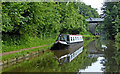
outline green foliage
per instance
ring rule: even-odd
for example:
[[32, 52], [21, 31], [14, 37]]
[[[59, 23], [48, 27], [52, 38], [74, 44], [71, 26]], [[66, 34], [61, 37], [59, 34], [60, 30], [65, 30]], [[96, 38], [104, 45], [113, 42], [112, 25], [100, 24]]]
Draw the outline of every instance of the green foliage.
[[117, 34], [115, 37], [116, 42], [120, 43], [120, 32], [118, 33]]
[[91, 17], [94, 18], [99, 18], [100, 17], [97, 12], [96, 9], [90, 9], [92, 8], [91, 5], [86, 5], [83, 3], [76, 3], [75, 6], [76, 9], [78, 9], [80, 14], [87, 18]]
[[115, 41], [116, 46], [116, 50], [114, 58], [118, 66], [119, 64], [120, 66], [120, 33], [119, 31], [115, 37], [115, 39], [116, 43]]
[[[50, 44], [55, 42], [56, 38], [55, 39], [51, 38], [50, 38], [46, 40], [42, 40], [36, 37], [32, 38], [34, 37], [28, 37], [29, 39], [29, 41], [26, 41], [25, 44], [19, 45], [9, 45], [11, 46], [4, 44], [2, 44], [2, 51], [3, 53], [6, 52], [14, 51], [25, 48], [29, 48], [37, 46], [41, 46], [46, 44]], [[18, 43], [16, 41], [13, 43]], [[22, 42], [22, 41], [23, 40], [19, 41]]]
[[120, 32], [116, 35], [115, 39], [116, 37], [116, 43], [115, 41], [116, 46], [116, 50], [114, 58], [118, 66], [119, 64], [120, 66]]
[[105, 29], [107, 33], [107, 36], [112, 39], [114, 39], [116, 34], [119, 32], [120, 32], [120, 12], [119, 14], [120, 10], [119, 7], [120, 9], [120, 2], [107, 2], [103, 5], [107, 6], [102, 10], [104, 10], [104, 14], [106, 14], [104, 22], [105, 26]]
[[[8, 33], [13, 33], [21, 35], [26, 34], [32, 34], [34, 35], [44, 33], [50, 32], [48, 33], [59, 32], [59, 31], [62, 32], [65, 30], [67, 31], [65, 33], [70, 31], [73, 30], [73, 31], [75, 30], [79, 32], [81, 31], [83, 32], [87, 31], [83, 28], [87, 27], [87, 23], [85, 21], [85, 17], [89, 16], [92, 17], [98, 17], [98, 15], [96, 11], [89, 6], [86, 5], [82, 3], [69, 3], [68, 7], [65, 2], [60, 2], [62, 3], [56, 2], [50, 2], [46, 3], [38, 2], [18, 2], [20, 3], [12, 2], [3, 2], [2, 4], [3, 10], [2, 8], [3, 14], [3, 18], [2, 16], [3, 24], [3, 34], [5, 33], [10, 34]], [[84, 13], [85, 13], [85, 15], [81, 14]], [[89, 13], [86, 12], [89, 11]], [[84, 8], [81, 8], [82, 7]], [[95, 14], [92, 14], [93, 13]]]
[[[72, 2], [69, 3], [67, 7], [66, 2], [3, 2], [2, 5], [2, 34], [3, 46], [4, 46], [4, 45], [9, 47], [10, 46], [28, 45], [28, 43], [31, 43], [33, 38], [34, 38], [39, 41], [45, 39], [51, 38], [55, 39], [56, 38], [51, 36], [55, 36], [58, 34], [62, 33], [75, 34], [89, 34], [88, 31], [88, 25], [85, 19], [89, 17], [99, 17], [99, 16], [95, 9], [93, 9], [89, 6], [82, 3], [78, 3]], [[4, 50], [4, 47], [3, 48], [3, 52], [7, 50]], [[38, 37], [39, 39], [36, 38]], [[56, 35], [54, 35], [55, 33]]]
[[83, 35], [83, 39], [86, 41], [87, 40], [95, 39], [95, 36], [93, 35]]

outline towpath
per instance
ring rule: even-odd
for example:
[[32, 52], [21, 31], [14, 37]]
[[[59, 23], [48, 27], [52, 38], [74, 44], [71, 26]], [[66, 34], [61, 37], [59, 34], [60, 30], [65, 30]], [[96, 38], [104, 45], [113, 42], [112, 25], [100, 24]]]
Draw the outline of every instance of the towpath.
[[[35, 46], [37, 47], [26, 48], [14, 51], [7, 52], [1, 53], [0, 52], [0, 56], [8, 55], [14, 53], [20, 52], [21, 51], [28, 50], [36, 48], [42, 47], [50, 45], [50, 44], [45, 44], [47, 45]], [[54, 43], [50, 43], [52, 44]]]

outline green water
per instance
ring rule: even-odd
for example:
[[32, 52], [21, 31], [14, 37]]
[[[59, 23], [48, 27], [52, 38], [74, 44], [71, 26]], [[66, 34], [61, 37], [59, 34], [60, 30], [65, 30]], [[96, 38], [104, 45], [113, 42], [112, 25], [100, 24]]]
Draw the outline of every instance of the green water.
[[[84, 45], [77, 49], [70, 49], [70, 52], [69, 49], [61, 50], [56, 50], [49, 52], [44, 53], [43, 55], [35, 58], [28, 61], [25, 61], [21, 63], [11, 66], [3, 70], [3, 72], [120, 72], [120, 60], [119, 62], [120, 55], [119, 50], [120, 49], [116, 48], [115, 42], [110, 40], [97, 39], [92, 41], [86, 46], [84, 46]], [[62, 54], [58, 54], [59, 51]], [[73, 58], [73, 60], [69, 60]], [[75, 55], [78, 54], [78, 56]], [[68, 55], [67, 56], [67, 57], [64, 56]], [[85, 41], [84, 44], [86, 43]], [[81, 48], [82, 47], [84, 48]], [[71, 51], [72, 50], [74, 51]], [[82, 53], [79, 53], [80, 52]]]

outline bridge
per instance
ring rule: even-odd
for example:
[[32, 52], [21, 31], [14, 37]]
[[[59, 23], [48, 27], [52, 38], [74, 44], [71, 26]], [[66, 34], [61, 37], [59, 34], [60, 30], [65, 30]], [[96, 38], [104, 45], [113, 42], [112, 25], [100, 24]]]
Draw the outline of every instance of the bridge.
[[89, 25], [89, 30], [92, 34], [96, 35], [97, 33], [96, 32], [96, 28], [97, 26], [102, 24], [104, 20], [103, 18], [90, 18], [85, 20], [88, 22], [89, 22], [90, 26]]

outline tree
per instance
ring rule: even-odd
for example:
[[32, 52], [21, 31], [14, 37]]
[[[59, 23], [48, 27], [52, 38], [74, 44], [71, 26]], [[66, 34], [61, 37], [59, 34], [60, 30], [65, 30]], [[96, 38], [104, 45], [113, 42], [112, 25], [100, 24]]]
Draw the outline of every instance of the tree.
[[56, 34], [61, 33], [77, 34], [80, 33], [84, 34], [88, 32], [88, 28], [87, 30], [88, 25], [86, 21], [84, 20], [90, 17], [99, 17], [99, 16], [95, 9], [91, 8], [90, 6], [86, 5], [83, 3], [79, 3], [71, 2], [67, 5], [66, 6], [66, 2], [18, 2], [3, 2], [2, 5], [2, 9], [3, 13], [2, 20], [3, 25], [2, 29], [3, 35], [3, 41], [7, 41], [8, 43], [14, 40], [14, 41], [19, 40], [27, 41], [30, 39], [27, 37], [41, 37], [42, 39], [42, 35], [45, 34], [50, 35], [56, 33]]
[[105, 26], [105, 29], [107, 33], [107, 36], [112, 39], [115, 39], [115, 35], [118, 33], [119, 23], [118, 25], [119, 21], [118, 23], [119, 19], [119, 14], [118, 16], [119, 12], [118, 7], [118, 3], [116, 2], [107, 2], [103, 5], [106, 7], [102, 10], [104, 10], [105, 18], [104, 22]]

